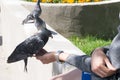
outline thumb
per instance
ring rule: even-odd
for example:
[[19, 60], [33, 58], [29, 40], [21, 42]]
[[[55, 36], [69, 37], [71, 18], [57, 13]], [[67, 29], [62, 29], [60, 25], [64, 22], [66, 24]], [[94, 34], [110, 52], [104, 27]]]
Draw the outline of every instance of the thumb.
[[116, 70], [112, 64], [110, 62], [108, 58], [105, 59], [106, 64], [109, 69]]

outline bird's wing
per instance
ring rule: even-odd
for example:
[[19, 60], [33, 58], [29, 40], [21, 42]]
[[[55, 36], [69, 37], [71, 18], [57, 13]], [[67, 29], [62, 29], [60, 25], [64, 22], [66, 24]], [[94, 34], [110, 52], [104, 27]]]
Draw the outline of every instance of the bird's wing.
[[26, 50], [29, 51], [30, 55], [31, 54], [37, 53], [39, 49], [43, 48], [45, 44], [43, 40], [38, 36], [33, 36], [31, 37], [26, 40], [25, 39]]

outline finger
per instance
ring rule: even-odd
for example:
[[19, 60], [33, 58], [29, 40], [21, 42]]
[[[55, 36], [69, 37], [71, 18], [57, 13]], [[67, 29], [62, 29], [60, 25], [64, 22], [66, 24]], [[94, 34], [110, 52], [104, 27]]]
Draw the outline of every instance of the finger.
[[116, 71], [116, 70], [112, 65], [109, 60], [110, 59], [105, 59], [106, 65], [108, 68], [114, 71]]
[[44, 49], [42, 49], [39, 51], [46, 53], [48, 52]]
[[96, 74], [100, 76], [101, 77], [106, 77], [107, 75], [106, 71], [107, 72], [108, 71], [106, 67], [102, 65], [103, 66], [101, 66], [96, 70]]
[[105, 61], [106, 63], [107, 68], [108, 66], [108, 70], [107, 74], [110, 76], [116, 73], [117, 69], [116, 71], [116, 67], [115, 69], [107, 58]]
[[104, 77], [104, 73], [100, 70], [98, 70], [94, 73], [101, 77]]
[[[110, 76], [115, 73], [115, 70], [111, 69], [110, 70], [107, 66], [103, 65], [98, 69], [98, 73], [101, 77], [105, 77]], [[108, 59], [108, 64], [113, 68], [109, 61]]]
[[99, 74], [100, 72], [101, 77], [107, 77], [108, 75], [109, 70], [104, 64], [103, 66], [102, 64], [101, 69], [99, 69]]
[[36, 59], [41, 60], [43, 59], [39, 56], [36, 56]]
[[107, 77], [109, 74], [109, 69], [104, 65], [106, 64], [102, 64], [99, 66], [95, 69], [94, 68], [94, 73], [95, 73], [101, 77]]
[[36, 56], [42, 56], [48, 52], [44, 49], [40, 49], [38, 53], [36, 53]]

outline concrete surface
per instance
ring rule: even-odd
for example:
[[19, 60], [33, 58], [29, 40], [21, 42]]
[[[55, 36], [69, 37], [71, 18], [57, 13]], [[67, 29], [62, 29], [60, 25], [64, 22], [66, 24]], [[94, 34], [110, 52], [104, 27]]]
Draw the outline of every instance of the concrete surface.
[[[89, 35], [97, 36], [108, 39], [108, 38], [112, 38], [116, 35], [117, 31], [116, 27], [117, 28], [120, 22], [119, 20], [120, 4], [120, 0], [106, 0], [108, 1], [92, 2], [84, 3], [64, 4], [58, 3], [60, 4], [43, 3], [41, 4], [43, 11], [42, 9], [42, 14], [41, 16], [50, 26], [63, 35], [63, 36], [68, 37], [72, 35], [76, 35], [80, 36]], [[34, 7], [35, 3], [27, 2], [25, 3], [23, 3], [23, 4], [27, 9], [31, 11]]]
[[[6, 61], [8, 57], [19, 43], [24, 40], [28, 37], [32, 35], [36, 32], [36, 28], [35, 28], [34, 24], [27, 24], [23, 26], [24, 25], [21, 25], [22, 20], [24, 19], [29, 12], [29, 11], [24, 8], [21, 4], [19, 0], [1, 0], [1, 19], [0, 23], [1, 34], [3, 37], [3, 44], [0, 48], [0, 80], [49, 80], [50, 77], [52, 77], [52, 64], [48, 64], [44, 65], [39, 61], [34, 58], [29, 58], [28, 65], [28, 73], [24, 72], [24, 63], [23, 61], [15, 62], [17, 63], [7, 64]], [[44, 48], [49, 51], [53, 51], [62, 50], [72, 53], [80, 55], [83, 55], [84, 53], [73, 45], [72, 43], [58, 33], [59, 34], [55, 35], [53, 39], [50, 38], [48, 42]], [[48, 25], [47, 24], [47, 28], [54, 30]]]

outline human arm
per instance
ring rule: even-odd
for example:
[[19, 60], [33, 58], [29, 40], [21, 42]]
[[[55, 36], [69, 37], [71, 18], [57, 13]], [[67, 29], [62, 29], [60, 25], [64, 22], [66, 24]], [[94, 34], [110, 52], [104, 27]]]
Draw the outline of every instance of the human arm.
[[[97, 48], [94, 50], [93, 51], [91, 55], [91, 57], [90, 57], [86, 55], [81, 56], [75, 55], [69, 55], [66, 60], [66, 62], [82, 70], [83, 71], [92, 72], [94, 75], [94, 73], [103, 78], [106, 77], [110, 76], [116, 73], [116, 69], [112, 66], [107, 56], [106, 55], [107, 51], [109, 50], [109, 46], [104, 46], [106, 47]], [[61, 55], [60, 60], [62, 57]]]
[[[94, 50], [92, 56], [92, 60], [91, 62], [91, 57], [87, 56], [88, 55], [83, 55], [83, 56], [71, 54], [65, 53], [65, 52], [60, 54], [59, 56], [59, 60], [64, 62], [68, 62], [67, 63], [72, 65], [82, 70], [82, 71], [93, 72], [102, 77], [104, 77], [112, 75], [115, 71], [114, 72], [113, 67], [111, 71], [111, 66], [109, 61], [104, 53], [102, 48], [98, 48]], [[46, 64], [56, 61], [55, 55], [56, 53], [54, 50], [53, 52], [49, 52], [42, 56], [36, 56], [37, 59], [40, 60], [45, 64]], [[102, 75], [101, 76], [101, 71], [105, 71], [106, 72]], [[92, 64], [92, 69], [91, 67]]]
[[[35, 55], [33, 56], [37, 58], [36, 59], [41, 61], [43, 64], [47, 64], [52, 62], [57, 61], [55, 56], [57, 55], [54, 55], [58, 52], [54, 51], [48, 52], [45, 50], [43, 48], [38, 55]], [[69, 55], [68, 53], [61, 53], [58, 57], [60, 61], [65, 62], [66, 60]], [[40, 54], [42, 54], [41, 53], [45, 55], [40, 56], [42, 55], [39, 55]]]
[[105, 47], [96, 48], [95, 51], [94, 49], [91, 55], [91, 57], [87, 56], [88, 55], [79, 56], [73, 55], [68, 57], [66, 61], [67, 62], [70, 64], [71, 64], [76, 67], [82, 70], [82, 71], [93, 72], [94, 75], [94, 73], [103, 78], [103, 77], [107, 77], [112, 75], [116, 73], [116, 69], [113, 67], [108, 58], [106, 54], [109, 49], [109, 46], [105, 46]]

